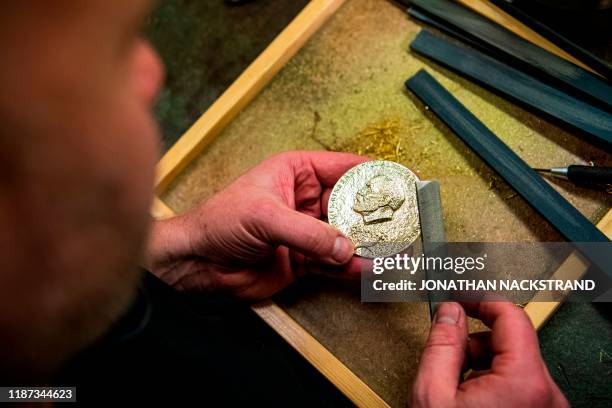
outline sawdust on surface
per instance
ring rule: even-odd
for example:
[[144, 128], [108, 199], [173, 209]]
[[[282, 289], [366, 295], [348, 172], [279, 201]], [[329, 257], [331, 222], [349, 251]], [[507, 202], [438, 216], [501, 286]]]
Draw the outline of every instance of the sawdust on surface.
[[[432, 114], [404, 89], [404, 81], [423, 67], [526, 161], [534, 167], [548, 167], [592, 161], [602, 165], [612, 165], [612, 158], [602, 150], [447, 71], [408, 52], [408, 46], [420, 28], [392, 3], [378, 0], [351, 0], [346, 3], [221, 134], [175, 181], [162, 197], [175, 210], [184, 211], [217, 192], [246, 170], [277, 152], [302, 149], [347, 151], [399, 162], [411, 169], [423, 180], [434, 179], [440, 181], [447, 239], [454, 241], [557, 241], [559, 234], [547, 223]], [[287, 312], [392, 406], [405, 406], [429, 325], [427, 305], [417, 303], [381, 304], [361, 304], [358, 290], [328, 283], [314, 284], [306, 281], [282, 293], [276, 300]], [[573, 204], [591, 219], [599, 218], [612, 203], [600, 194], [563, 184], [554, 185]]]

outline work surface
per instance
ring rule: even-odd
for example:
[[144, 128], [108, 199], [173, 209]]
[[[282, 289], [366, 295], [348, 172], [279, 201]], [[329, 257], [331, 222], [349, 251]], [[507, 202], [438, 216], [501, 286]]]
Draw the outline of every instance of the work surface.
[[[450, 241], [556, 241], [561, 239], [553, 229], [434, 117], [403, 89], [403, 81], [423, 66], [529, 164], [538, 167], [592, 161], [601, 165], [612, 165], [609, 155], [575, 136], [408, 52], [408, 45], [420, 27], [391, 3], [373, 0], [351, 0], [320, 30], [270, 84], [173, 183], [162, 198], [176, 211], [183, 211], [220, 190], [238, 175], [273, 153], [296, 149], [352, 151], [401, 162], [416, 172], [423, 179], [437, 179], [441, 184], [447, 236]], [[283, 308], [392, 406], [403, 406], [417, 366], [419, 354], [427, 333], [429, 316], [426, 304], [414, 303], [365, 305], [360, 303], [358, 287], [309, 278], [279, 295], [276, 300]], [[541, 333], [542, 347], [552, 374], [575, 405], [609, 405], [612, 386], [612, 329], [601, 310], [591, 305], [565, 305]], [[556, 188], [590, 219], [596, 221], [612, 203], [610, 196], [571, 187], [565, 184], [554, 184]]]

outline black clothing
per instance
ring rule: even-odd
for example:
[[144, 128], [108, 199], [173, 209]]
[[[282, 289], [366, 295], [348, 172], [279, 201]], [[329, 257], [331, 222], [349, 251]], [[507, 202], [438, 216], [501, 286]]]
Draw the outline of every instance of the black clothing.
[[145, 273], [138, 298], [128, 312], [103, 339], [69, 363], [55, 381], [55, 385], [76, 386], [77, 404], [82, 405], [118, 405], [123, 402], [154, 403], [163, 406], [184, 406], [187, 401], [202, 406], [324, 407], [329, 406], [351, 406], [350, 402], [250, 309], [247, 304], [220, 299], [178, 293], [149, 273]]

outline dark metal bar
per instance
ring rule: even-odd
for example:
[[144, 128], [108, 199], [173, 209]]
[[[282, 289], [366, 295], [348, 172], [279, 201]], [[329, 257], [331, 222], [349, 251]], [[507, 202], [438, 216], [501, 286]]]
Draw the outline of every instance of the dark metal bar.
[[580, 60], [608, 79], [612, 81], [612, 66], [608, 63], [569, 39], [542, 22], [524, 12], [507, 0], [489, 0], [504, 11], [531, 28]]
[[547, 220], [568, 240], [577, 243], [576, 247], [591, 263], [612, 278], [610, 251], [605, 252], [596, 250], [591, 246], [578, 243], [609, 242], [608, 238], [574, 207], [547, 183], [519, 157], [431, 76], [422, 69], [406, 82], [406, 87], [411, 91], [476, 153], [528, 202], [536, 210]]
[[422, 30], [409, 47], [415, 51], [481, 84], [534, 110], [552, 117], [561, 122], [592, 135], [606, 143], [608, 148], [612, 143], [612, 114], [601, 110], [548, 85], [533, 77], [483, 54], [478, 51], [457, 45], [426, 30]]
[[[446, 243], [441, 200], [439, 185], [438, 181], [417, 181], [417, 198], [421, 231], [422, 250], [425, 257], [445, 257], [445, 243]], [[450, 296], [446, 294], [442, 296], [429, 292], [428, 297], [429, 302], [430, 318], [433, 319], [438, 306], [440, 302], [450, 300]], [[437, 271], [435, 268], [431, 269], [424, 267], [425, 275], [426, 279], [435, 279]]]
[[[486, 18], [450, 0], [412, 0], [413, 8], [408, 12], [452, 36], [457, 36], [457, 30], [462, 34], [459, 38], [479, 48], [484, 43], [490, 47], [481, 47], [493, 57], [506, 59], [513, 65], [538, 74], [542, 74], [564, 86], [569, 90], [592, 99], [594, 103], [598, 104], [606, 109], [612, 108], [612, 87], [605, 81], [600, 79], [586, 70], [537, 46]], [[425, 15], [415, 12], [414, 7], [426, 12]], [[438, 21], [432, 20], [431, 16], [435, 17]]]

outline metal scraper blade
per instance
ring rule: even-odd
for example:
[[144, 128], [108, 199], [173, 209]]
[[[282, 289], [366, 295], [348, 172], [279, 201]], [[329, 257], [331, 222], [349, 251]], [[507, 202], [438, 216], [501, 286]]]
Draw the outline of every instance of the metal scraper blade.
[[[422, 248], [424, 257], [433, 256], [441, 256], [440, 252], [444, 249], [445, 235], [439, 184], [437, 181], [417, 181], [416, 185], [421, 233]], [[430, 315], [432, 319], [440, 302], [432, 300], [431, 293], [429, 299], [429, 305]], [[425, 279], [433, 279], [433, 271], [425, 268]]]

